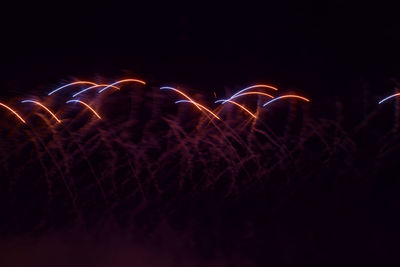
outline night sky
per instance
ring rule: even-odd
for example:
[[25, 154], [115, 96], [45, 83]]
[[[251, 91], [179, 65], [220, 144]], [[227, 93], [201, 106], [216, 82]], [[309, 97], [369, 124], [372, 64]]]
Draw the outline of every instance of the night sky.
[[258, 81], [268, 82], [284, 88], [298, 88], [313, 95], [330, 96], [356, 88], [363, 80], [395, 78], [400, 65], [398, 22], [394, 7], [380, 5], [350, 4], [346, 1], [300, 1], [268, 2], [265, 6], [230, 4], [223, 6], [188, 4], [181, 6], [165, 5], [121, 4], [62, 4], [44, 5], [30, 4], [3, 8], [1, 19], [2, 45], [0, 66], [2, 90], [9, 92], [15, 90], [29, 91], [33, 87], [53, 85], [62, 79], [113, 75], [134, 74], [155, 83], [163, 84], [172, 82], [186, 85], [203, 92], [222, 91], [225, 86], [241, 86]]

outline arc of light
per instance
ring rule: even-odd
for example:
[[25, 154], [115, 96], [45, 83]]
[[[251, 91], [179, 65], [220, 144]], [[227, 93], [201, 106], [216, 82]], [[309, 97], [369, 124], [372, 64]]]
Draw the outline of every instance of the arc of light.
[[199, 104], [198, 104], [187, 95], [181, 91], [175, 88], [171, 87], [161, 87], [160, 90], [172, 90], [180, 94], [190, 101], [192, 103], [200, 110], [202, 110]]
[[49, 109], [44, 105], [37, 101], [31, 100], [24, 100], [20, 102], [23, 103], [33, 103], [40, 106], [44, 109], [49, 113], [50, 113], [53, 118], [57, 120], [58, 123], [61, 123], [61, 119], [60, 121], [55, 114]]
[[391, 98], [398, 96], [400, 96], [400, 93], [396, 93], [396, 94], [391, 95], [385, 98], [380, 101], [379, 100], [379, 104], [380, 104]]
[[248, 95], [261, 95], [266, 96], [271, 98], [275, 98], [271, 95], [266, 93], [260, 92], [246, 92], [242, 93], [228, 99], [232, 100], [241, 96]]
[[0, 106], [2, 106], [9, 110], [10, 111], [15, 115], [24, 123], [26, 123], [26, 122], [18, 113], [8, 106], [2, 103], [0, 103]]
[[[268, 88], [273, 90], [278, 91], [278, 89], [276, 87], [268, 85], [262, 84], [256, 84], [258, 85], [253, 85], [245, 88], [239, 91], [230, 97], [229, 100], [235, 99], [234, 98], [238, 95], [239, 95], [244, 92], [254, 88]], [[225, 102], [227, 102], [226, 100]]]
[[284, 95], [279, 97], [278, 97], [271, 100], [263, 104], [263, 108], [264, 107], [280, 99], [287, 98], [297, 98], [303, 100], [307, 102], [310, 102], [310, 100], [304, 97], [297, 95]]
[[225, 104], [227, 102], [231, 103], [239, 107], [249, 114], [254, 118], [257, 119], [256, 115], [255, 115], [245, 107], [242, 105], [229, 99], [221, 99], [223, 100], [219, 100], [214, 103], [222, 102], [222, 104]]
[[191, 103], [195, 105], [197, 105], [204, 109], [209, 113], [215, 117], [216, 118], [220, 120], [221, 120], [219, 116], [218, 116], [210, 110], [204, 106], [193, 101], [187, 100], [179, 100], [175, 102], [175, 104], [182, 103]]
[[[84, 89], [74, 94], [72, 97], [75, 97], [80, 94], [92, 89], [99, 87], [106, 87], [110, 85], [108, 84], [96, 84], [98, 85], [94, 85], [90, 87]], [[118, 87], [113, 85], [109, 86], [118, 90], [121, 88]]]
[[136, 82], [140, 83], [144, 85], [147, 83], [143, 81], [138, 79], [122, 79], [124, 80], [119, 80], [115, 82], [110, 84], [104, 88], [97, 92], [100, 93], [101, 93], [106, 90], [113, 86], [114, 86], [121, 83], [130, 82]]
[[86, 103], [82, 101], [78, 100], [68, 100], [70, 101], [66, 101], [66, 103], [72, 103], [70, 102], [80, 103], [82, 104], [92, 111], [95, 116], [97, 116], [100, 120], [101, 118], [97, 112], [91, 107]]
[[75, 85], [80, 84], [84, 84], [97, 85], [96, 83], [88, 81], [79, 81], [70, 83], [67, 84], [57, 88], [49, 93], [47, 94], [50, 95], [51, 95], [56, 92], [64, 88]]

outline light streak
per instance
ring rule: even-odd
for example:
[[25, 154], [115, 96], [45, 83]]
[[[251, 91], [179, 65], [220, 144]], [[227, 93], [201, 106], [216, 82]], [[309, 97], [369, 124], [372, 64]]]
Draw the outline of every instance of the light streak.
[[[254, 88], [268, 88], [273, 90], [278, 91], [278, 89], [276, 87], [268, 85], [262, 84], [256, 84], [258, 85], [253, 85], [245, 88], [239, 91], [230, 97], [229, 100], [231, 100], [233, 99], [244, 92]], [[228, 101], [224, 100], [224, 103]]]
[[254, 118], [257, 119], [256, 115], [255, 115], [245, 107], [242, 105], [238, 103], [228, 99], [222, 99], [224, 100], [219, 100], [214, 103], [222, 102], [222, 104], [225, 104], [227, 102], [231, 103], [239, 107], [245, 111], [249, 114]]
[[113, 85], [105, 84], [96, 84], [98, 85], [94, 85], [90, 87], [84, 89], [74, 94], [72, 97], [75, 97], [79, 95], [80, 94], [92, 89], [100, 87], [105, 87], [109, 86], [118, 90], [121, 88], [118, 87]]
[[70, 101], [66, 101], [66, 103], [72, 103], [70, 102], [80, 103], [87, 107], [89, 109], [100, 119], [101, 119], [101, 118], [97, 112], [91, 107], [86, 103], [82, 101], [78, 100], [68, 100]]
[[198, 104], [187, 95], [181, 91], [175, 88], [171, 87], [161, 87], [160, 90], [172, 90], [180, 94], [186, 98], [191, 102], [200, 110], [202, 110], [199, 104]]
[[232, 100], [241, 96], [248, 95], [262, 95], [267, 97], [274, 98], [272, 95], [261, 92], [246, 92], [239, 94], [235, 96], [233, 96], [230, 98], [228, 99]]
[[204, 109], [211, 114], [216, 118], [220, 120], [221, 120], [219, 116], [218, 116], [213, 112], [204, 106], [193, 101], [187, 100], [179, 100], [175, 102], [175, 104], [182, 103], [191, 103], [197, 106], [199, 106], [203, 109]]
[[0, 103], [0, 106], [2, 106], [9, 110], [10, 111], [15, 115], [24, 123], [26, 123], [26, 122], [18, 113], [8, 106], [2, 103]]
[[97, 92], [100, 93], [101, 93], [106, 90], [113, 86], [114, 86], [121, 83], [130, 82], [135, 82], [140, 83], [144, 85], [147, 83], [141, 80], [135, 79], [122, 79], [124, 80], [120, 80], [110, 84], [104, 88]]
[[385, 98], [380, 101], [379, 100], [379, 104], [380, 104], [391, 98], [398, 96], [400, 96], [400, 93], [396, 93], [396, 94], [391, 95]]
[[307, 102], [310, 102], [310, 100], [304, 97], [296, 95], [284, 95], [279, 97], [278, 97], [271, 100], [263, 104], [263, 108], [264, 107], [280, 99], [287, 98], [297, 98], [303, 100]]
[[50, 95], [51, 95], [56, 92], [64, 88], [75, 85], [80, 84], [86, 84], [93, 85], [97, 85], [96, 83], [88, 81], [79, 81], [70, 83], [67, 84], [57, 88], [49, 93], [47, 94]]
[[36, 104], [40, 106], [44, 109], [49, 113], [50, 113], [52, 117], [56, 119], [58, 123], [61, 123], [61, 119], [60, 121], [57, 117], [52, 111], [42, 104], [40, 102], [32, 100], [24, 100], [20, 102], [23, 103], [32, 103]]

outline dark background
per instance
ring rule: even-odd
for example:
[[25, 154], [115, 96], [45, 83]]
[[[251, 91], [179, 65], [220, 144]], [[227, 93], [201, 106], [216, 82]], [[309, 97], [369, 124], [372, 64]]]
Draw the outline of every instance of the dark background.
[[396, 77], [399, 67], [399, 21], [394, 6], [375, 5], [342, 1], [268, 1], [264, 5], [242, 4], [210, 5], [195, 3], [185, 5], [129, 3], [88, 4], [60, 3], [49, 5], [33, 3], [2, 7], [1, 22], [2, 43], [0, 69], [0, 82], [3, 91], [29, 91], [33, 87], [50, 86], [70, 77], [91, 78], [98, 74], [104, 77], [123, 74], [129, 72], [157, 84], [180, 83], [204, 92], [223, 92], [224, 87], [243, 86], [256, 82], [267, 82], [286, 89], [298, 88], [312, 96], [331, 96], [357, 90], [361, 81], [380, 80]]

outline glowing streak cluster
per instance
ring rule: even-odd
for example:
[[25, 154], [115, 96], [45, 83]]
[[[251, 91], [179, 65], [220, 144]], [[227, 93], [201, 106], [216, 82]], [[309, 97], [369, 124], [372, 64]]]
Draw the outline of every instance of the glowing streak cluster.
[[[245, 88], [237, 92], [227, 99], [216, 100], [215, 103], [222, 103], [220, 104], [230, 103], [238, 107], [255, 119], [258, 117], [243, 105], [233, 100], [243, 96], [254, 95], [271, 98], [273, 99], [263, 104], [263, 108], [274, 102], [280, 99], [289, 98], [296, 98], [308, 102], [311, 100], [298, 95], [283, 95], [275, 98], [270, 94], [263, 92], [249, 90], [254, 89], [265, 88], [269, 90], [279, 91], [276, 87], [264, 84], [257, 84]], [[138, 83], [146, 86], [146, 82], [138, 79], [122, 79], [109, 84], [99, 84], [89, 81], [77, 81], [66, 84], [55, 89], [48, 94], [49, 96], [62, 89], [78, 85], [90, 85], [90, 86], [72, 95], [72, 97], [76, 97], [81, 94], [89, 90], [97, 88], [103, 88], [97, 92], [101, 93], [111, 88], [119, 90], [121, 88], [115, 85], [126, 83]], [[192, 104], [211, 119], [210, 115], [218, 120], [222, 120], [215, 112], [205, 106], [200, 104], [194, 100], [184, 92], [173, 87], [164, 86], [159, 89], [162, 90], [170, 90], [175, 92], [184, 97], [185, 99], [176, 101], [175, 103], [188, 103]], [[46, 106], [40, 102], [32, 99], [22, 100], [21, 103], [32, 103], [39, 106], [49, 113], [59, 124], [62, 121]], [[67, 103], [79, 103], [83, 105], [88, 109], [99, 119], [102, 117], [88, 104], [80, 100], [72, 99], [65, 102]], [[10, 111], [24, 123], [26, 123], [24, 119], [14, 110], [8, 106], [0, 102], [0, 105]], [[386, 98], [380, 101], [379, 104], [393, 97], [400, 95], [400, 93], [397, 93]], [[215, 91], [213, 96], [216, 96]]]
[[99, 93], [100, 93], [110, 88], [115, 88], [120, 89], [114, 85], [130, 82], [139, 83], [145, 85], [146, 83], [145, 81], [137, 79], [133, 79], [129, 78], [130, 79], [124, 79], [116, 81], [110, 84], [99, 84], [89, 81], [77, 81], [69, 83], [55, 89], [49, 93], [48, 94], [49, 96], [62, 89], [76, 85], [91, 85], [91, 87], [85, 89], [73, 95], [73, 97], [74, 97], [88, 90], [99, 87], [105, 87], [98, 92]]
[[285, 95], [274, 98], [275, 97], [271, 95], [263, 92], [253, 91], [249, 91], [250, 89], [261, 88], [268, 88], [277, 91], [279, 90], [275, 87], [268, 85], [262, 84], [258, 84], [256, 85], [250, 86], [243, 89], [237, 92], [227, 99], [223, 99], [215, 101], [215, 103], [219, 103], [224, 104], [228, 102], [233, 104], [237, 106], [248, 113], [249, 114], [254, 118], [257, 119], [256, 115], [251, 112], [245, 107], [242, 105], [232, 100], [242, 96], [249, 95], [256, 95], [268, 97], [273, 99], [263, 104], [263, 108], [264, 107], [268, 105], [277, 100], [287, 98], [297, 98], [307, 102], [311, 101], [310, 100], [304, 97], [297, 95]]
[[[90, 81], [83, 81], [83, 80], [71, 82], [67, 84], [61, 86], [48, 93], [48, 96], [52, 95], [57, 92], [65, 88], [66, 88], [78, 85], [90, 85], [90, 86], [72, 95], [73, 98], [87, 91], [95, 88], [99, 88], [104, 87], [97, 93], [100, 93], [110, 88], [114, 88], [118, 90], [121, 89], [115, 85], [123, 83], [132, 82], [137, 83], [145, 85], [147, 83], [138, 79], [123, 79], [114, 82], [110, 84], [98, 84], [94, 82]], [[59, 123], [61, 123], [61, 121], [50, 109], [40, 102], [35, 100], [28, 99], [20, 102], [23, 103], [32, 103], [37, 105], [41, 107], [45, 110]], [[70, 100], [65, 103], [79, 103], [83, 105], [87, 108], [92, 111], [92, 112], [97, 118], [101, 119], [100, 115], [94, 110], [91, 106], [84, 102], [79, 100]], [[14, 110], [8, 106], [0, 102], [0, 106], [4, 107], [10, 111], [19, 118], [22, 122], [26, 123], [24, 119]]]

